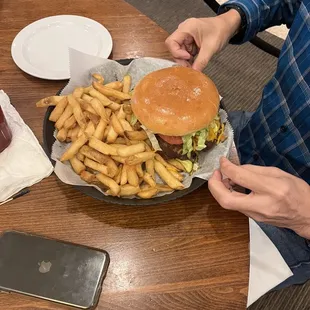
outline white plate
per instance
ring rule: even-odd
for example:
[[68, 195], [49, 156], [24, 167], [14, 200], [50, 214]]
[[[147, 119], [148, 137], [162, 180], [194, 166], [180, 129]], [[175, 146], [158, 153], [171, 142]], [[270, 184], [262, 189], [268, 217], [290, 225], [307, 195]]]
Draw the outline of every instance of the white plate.
[[37, 21], [27, 26], [18, 33], [13, 42], [11, 48], [11, 53], [14, 61], [19, 68], [29, 74], [39, 78], [54, 80], [70, 79], [69, 64], [69, 47], [91, 55], [108, 58], [112, 50], [112, 39], [110, 34], [104, 26], [97, 22], [88, 18], [71, 15], [60, 15], [45, 18]]

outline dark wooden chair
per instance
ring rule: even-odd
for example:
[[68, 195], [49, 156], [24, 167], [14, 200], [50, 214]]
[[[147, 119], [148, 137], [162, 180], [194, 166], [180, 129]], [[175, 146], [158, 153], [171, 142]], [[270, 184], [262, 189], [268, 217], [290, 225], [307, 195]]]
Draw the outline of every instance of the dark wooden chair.
[[[250, 41], [251, 43], [265, 52], [273, 56], [278, 58], [280, 54], [280, 50], [272, 45], [268, 43], [262, 39], [256, 36]], [[217, 13], [220, 6], [218, 2], [215, 0], [204, 0], [205, 3], [216, 13]]]

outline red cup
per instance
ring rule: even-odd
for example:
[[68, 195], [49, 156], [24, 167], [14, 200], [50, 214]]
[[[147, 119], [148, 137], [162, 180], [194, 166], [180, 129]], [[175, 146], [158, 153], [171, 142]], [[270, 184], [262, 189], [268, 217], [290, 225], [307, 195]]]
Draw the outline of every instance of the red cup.
[[0, 153], [7, 148], [10, 144], [12, 140], [12, 133], [8, 125], [1, 107], [0, 105]]

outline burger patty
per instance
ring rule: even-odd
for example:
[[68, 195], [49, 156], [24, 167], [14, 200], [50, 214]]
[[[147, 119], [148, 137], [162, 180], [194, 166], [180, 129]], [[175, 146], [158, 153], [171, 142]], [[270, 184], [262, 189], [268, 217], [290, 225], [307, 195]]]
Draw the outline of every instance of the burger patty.
[[[156, 135], [159, 145], [162, 150], [161, 154], [166, 160], [171, 159], [175, 159], [175, 158], [179, 159], [184, 160], [188, 159], [187, 155], [182, 155], [183, 145], [184, 144], [169, 144], [158, 135]], [[206, 147], [203, 151], [207, 151], [213, 148], [216, 143], [207, 141], [206, 143]], [[196, 154], [192, 154], [193, 157]]]

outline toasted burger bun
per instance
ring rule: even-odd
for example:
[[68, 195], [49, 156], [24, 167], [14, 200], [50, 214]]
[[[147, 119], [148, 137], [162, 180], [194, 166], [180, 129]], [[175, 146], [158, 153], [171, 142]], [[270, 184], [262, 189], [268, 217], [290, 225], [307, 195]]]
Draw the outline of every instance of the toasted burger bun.
[[132, 100], [132, 110], [140, 122], [147, 128], [155, 133], [171, 136], [183, 136], [197, 131], [207, 127], [217, 114], [220, 101], [219, 94], [215, 85], [212, 80], [202, 73], [189, 68], [176, 66], [155, 71], [147, 75], [139, 82], [135, 88]]

